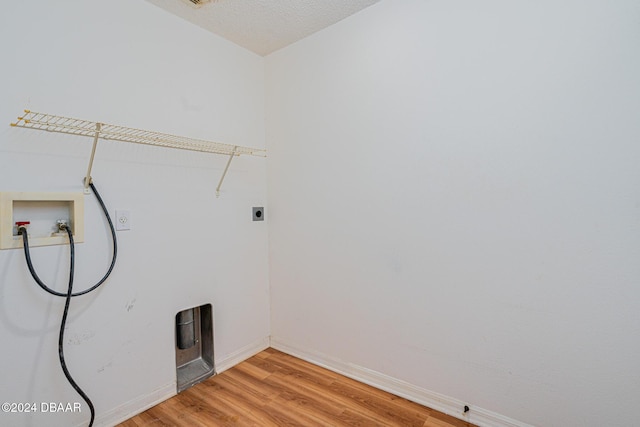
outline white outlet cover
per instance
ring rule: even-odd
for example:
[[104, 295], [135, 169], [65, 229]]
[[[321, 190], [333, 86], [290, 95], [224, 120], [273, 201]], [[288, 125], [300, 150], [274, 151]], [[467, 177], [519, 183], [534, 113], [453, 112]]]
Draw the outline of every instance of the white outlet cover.
[[117, 231], [130, 230], [131, 228], [131, 215], [129, 210], [116, 210], [115, 223]]

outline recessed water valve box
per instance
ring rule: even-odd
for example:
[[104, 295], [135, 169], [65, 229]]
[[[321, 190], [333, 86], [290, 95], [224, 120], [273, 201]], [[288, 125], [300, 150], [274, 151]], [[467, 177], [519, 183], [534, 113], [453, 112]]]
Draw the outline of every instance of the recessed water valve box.
[[68, 234], [58, 229], [58, 221], [63, 221], [68, 224], [74, 237], [75, 242], [80, 243], [84, 241], [84, 197], [82, 193], [50, 192], [0, 192], [0, 249], [14, 249], [23, 247], [23, 240], [15, 223], [26, 223], [30, 247], [69, 244]]

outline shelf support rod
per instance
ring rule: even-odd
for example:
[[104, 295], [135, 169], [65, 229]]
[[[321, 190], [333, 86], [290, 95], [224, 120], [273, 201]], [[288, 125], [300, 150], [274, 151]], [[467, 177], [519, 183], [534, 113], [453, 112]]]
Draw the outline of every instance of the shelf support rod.
[[84, 193], [89, 195], [89, 186], [92, 180], [91, 175], [92, 168], [99, 138], [100, 133], [102, 124], [100, 123], [96, 123], [96, 128], [95, 132], [93, 145], [91, 153], [87, 171], [86, 176], [84, 180]]
[[233, 150], [231, 153], [224, 170], [217, 187], [216, 190], [216, 197], [217, 199], [220, 195], [220, 189], [224, 179], [226, 175], [231, 162], [235, 154], [238, 147], [234, 146]]

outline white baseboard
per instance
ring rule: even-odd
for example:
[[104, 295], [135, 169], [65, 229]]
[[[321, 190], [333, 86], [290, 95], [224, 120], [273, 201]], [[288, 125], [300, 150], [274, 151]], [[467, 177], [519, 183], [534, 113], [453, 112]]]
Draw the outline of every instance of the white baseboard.
[[95, 426], [114, 426], [150, 408], [167, 399], [176, 395], [176, 382], [174, 381], [150, 393], [127, 402], [111, 410], [101, 414], [96, 414]]
[[[176, 395], [177, 393], [176, 382], [174, 381], [157, 390], [133, 400], [129, 401], [122, 405], [102, 414], [97, 414], [94, 425], [103, 427], [114, 426]], [[216, 373], [220, 373], [236, 365], [262, 351], [270, 347], [270, 341], [269, 337], [265, 337], [257, 341], [241, 348], [220, 360], [215, 360], [215, 367]]]
[[220, 360], [216, 360], [216, 373], [221, 373], [230, 368], [238, 364], [260, 352], [270, 347], [270, 339], [268, 336], [241, 348]]
[[470, 411], [465, 414], [463, 410], [466, 402], [425, 389], [416, 386], [409, 383], [363, 367], [342, 361], [313, 350], [304, 349], [280, 339], [271, 337], [271, 346], [275, 349], [367, 384], [460, 419], [482, 427], [534, 427], [530, 425], [482, 408], [471, 406]]

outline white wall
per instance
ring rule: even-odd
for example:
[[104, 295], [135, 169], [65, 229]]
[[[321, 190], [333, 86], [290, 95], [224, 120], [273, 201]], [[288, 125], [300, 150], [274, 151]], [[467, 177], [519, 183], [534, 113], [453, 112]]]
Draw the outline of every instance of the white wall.
[[503, 415], [519, 425], [560, 426], [625, 426], [637, 424], [637, 403], [640, 396], [640, 190], [640, 48], [640, 5], [635, 1], [462, 1], [387, 0], [266, 58], [270, 270], [273, 344], [334, 366], [350, 366], [471, 405], [471, 421], [476, 408]]
[[[119, 259], [112, 277], [95, 294], [73, 299], [66, 337], [66, 359], [72, 375], [94, 401], [100, 425], [107, 424], [175, 391], [174, 314], [184, 308], [211, 302], [214, 308], [215, 356], [219, 369], [268, 345], [269, 319], [267, 240], [266, 223], [251, 223], [251, 207], [266, 205], [265, 159], [241, 157], [234, 160], [224, 183], [221, 198], [215, 199], [215, 188], [227, 159], [221, 156], [105, 141], [100, 143], [92, 176], [110, 210], [130, 209], [133, 220], [133, 230], [119, 233]], [[247, 146], [264, 147], [264, 59], [180, 20], [144, 1], [75, 1], [54, 2], [39, 0], [4, 4], [0, 18], [0, 100], [0, 191], [80, 191], [91, 147], [91, 139], [12, 128], [8, 124], [26, 108], [51, 113]], [[0, 250], [0, 322], [1, 362], [0, 402], [82, 402], [64, 378], [57, 359], [57, 336], [64, 300], [47, 295], [30, 279], [21, 250]], [[77, 246], [77, 290], [100, 278], [108, 265], [110, 246], [107, 229], [93, 196], [86, 196], [86, 243]], [[67, 246], [33, 249], [34, 262], [43, 279], [60, 290], [66, 289]], [[85, 405], [81, 414], [0, 414], [0, 424], [16, 426], [55, 426], [86, 425], [89, 415]]]

